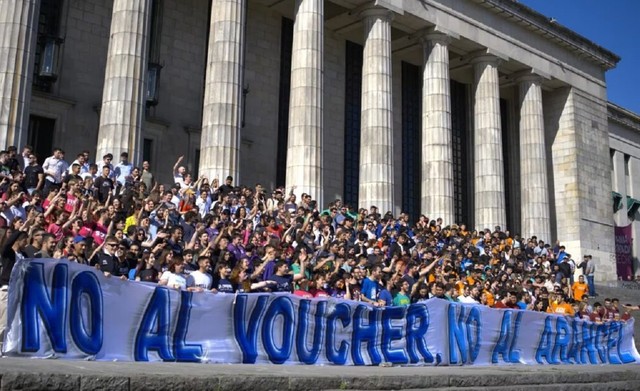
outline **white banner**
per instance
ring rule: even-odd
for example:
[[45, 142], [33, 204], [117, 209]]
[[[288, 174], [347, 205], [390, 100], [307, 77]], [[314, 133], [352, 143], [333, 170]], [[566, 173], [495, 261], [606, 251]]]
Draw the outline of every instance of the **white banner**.
[[18, 262], [12, 273], [9, 300], [8, 333], [5, 340], [5, 350], [9, 355], [43, 357], [54, 355], [62, 358], [133, 361], [159, 360], [222, 363], [249, 363], [367, 365], [383, 363], [427, 365], [496, 364], [616, 364], [640, 362], [640, 358], [633, 341], [633, 321], [598, 324], [562, 316], [528, 311], [492, 309], [484, 306], [453, 303], [437, 299], [404, 307], [374, 308], [359, 302], [328, 299], [302, 299], [291, 295], [273, 294], [244, 294], [232, 295], [179, 291], [163, 287], [105, 277], [95, 269], [64, 261], [38, 259]]

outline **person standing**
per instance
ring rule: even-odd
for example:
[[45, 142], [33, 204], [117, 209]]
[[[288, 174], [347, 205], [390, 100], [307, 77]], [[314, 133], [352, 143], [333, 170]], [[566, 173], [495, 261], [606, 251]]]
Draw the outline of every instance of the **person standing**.
[[590, 289], [590, 286], [586, 283], [583, 275], [580, 275], [578, 281], [572, 284], [571, 287], [572, 292], [573, 296], [573, 299], [577, 301], [581, 301], [583, 296], [584, 296], [588, 289]]
[[120, 163], [117, 164], [114, 169], [114, 174], [116, 177], [116, 179], [120, 186], [124, 186], [127, 177], [131, 175], [133, 169], [133, 165], [128, 161], [128, 152], [122, 152], [120, 156]]
[[361, 300], [365, 302], [369, 303], [375, 306], [380, 306], [379, 301], [379, 295], [381, 288], [380, 283], [380, 279], [382, 272], [381, 265], [374, 265], [371, 269], [370, 275], [363, 280], [362, 287], [362, 293]]
[[584, 257], [589, 257], [585, 269], [585, 273], [587, 277], [587, 281], [589, 292], [589, 297], [593, 297], [597, 296], [595, 289], [595, 284], [594, 280], [596, 268], [595, 262], [591, 254]]
[[151, 173], [150, 169], [150, 165], [149, 161], [144, 161], [142, 165], [141, 181], [143, 182], [148, 190], [151, 191], [155, 185], [155, 178], [153, 174]]
[[7, 323], [7, 316], [9, 289], [9, 281], [14, 265], [21, 259], [27, 258], [23, 250], [28, 245], [28, 234], [24, 231], [15, 231], [9, 238], [2, 249], [0, 262], [0, 354], [3, 350], [3, 343], [5, 335]]
[[119, 244], [119, 242], [115, 236], [107, 236], [101, 249], [99, 248], [97, 253], [90, 259], [90, 265], [103, 272], [105, 276], [110, 276], [116, 273], [117, 260], [115, 256], [116, 250]]
[[46, 176], [44, 188], [44, 194], [45, 198], [51, 191], [56, 191], [60, 189], [63, 179], [64, 173], [68, 170], [69, 166], [67, 162], [64, 159], [64, 151], [58, 147], [53, 150], [53, 155], [47, 158], [43, 163], [42, 167]]
[[114, 188], [113, 180], [110, 177], [110, 170], [109, 166], [105, 165], [102, 170], [102, 174], [100, 177], [96, 178], [93, 185], [96, 190], [96, 195], [100, 203], [104, 204]]
[[43, 189], [45, 178], [45, 174], [43, 168], [38, 163], [37, 156], [31, 152], [28, 157], [28, 165], [25, 167], [24, 172], [25, 175], [24, 184], [29, 194], [32, 195], [34, 191], [38, 190], [39, 191]]

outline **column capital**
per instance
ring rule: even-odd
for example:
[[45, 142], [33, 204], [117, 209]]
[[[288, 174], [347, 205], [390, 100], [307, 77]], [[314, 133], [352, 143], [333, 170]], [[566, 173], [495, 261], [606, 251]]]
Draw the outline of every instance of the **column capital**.
[[393, 12], [385, 8], [374, 6], [360, 10], [357, 15], [361, 19], [365, 19], [373, 17], [378, 17], [390, 23], [393, 19]]
[[504, 62], [508, 61], [509, 57], [503, 54], [490, 49], [482, 49], [477, 51], [469, 53], [467, 56], [471, 64], [486, 63], [493, 64], [494, 66], [498, 66]]
[[429, 44], [431, 42], [439, 43], [443, 45], [449, 45], [454, 39], [458, 39], [459, 35], [455, 33], [442, 28], [438, 26], [432, 26], [415, 34], [423, 45]]
[[518, 83], [527, 82], [533, 82], [539, 84], [546, 80], [551, 78], [547, 75], [534, 69], [529, 69], [521, 71], [517, 72], [512, 75], [511, 74], [511, 78]]

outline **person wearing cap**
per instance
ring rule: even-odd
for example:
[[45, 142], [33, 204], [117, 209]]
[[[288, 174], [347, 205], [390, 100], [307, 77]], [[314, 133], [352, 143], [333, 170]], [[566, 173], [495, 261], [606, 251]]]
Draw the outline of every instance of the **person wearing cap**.
[[272, 212], [277, 211], [278, 207], [279, 204], [284, 201], [283, 198], [283, 194], [281, 190], [277, 189], [272, 192], [271, 198], [267, 199], [267, 210], [268, 212]]
[[86, 256], [87, 241], [86, 241], [85, 237], [81, 236], [82, 235], [78, 235], [74, 237], [73, 243], [73, 249], [72, 254], [70, 254], [69, 258], [73, 257], [76, 262], [87, 265], [89, 264], [88, 260]]
[[110, 276], [116, 272], [116, 267], [117, 263], [115, 255], [119, 242], [115, 236], [107, 236], [104, 241], [104, 245], [90, 258], [90, 265], [103, 272], [106, 277]]

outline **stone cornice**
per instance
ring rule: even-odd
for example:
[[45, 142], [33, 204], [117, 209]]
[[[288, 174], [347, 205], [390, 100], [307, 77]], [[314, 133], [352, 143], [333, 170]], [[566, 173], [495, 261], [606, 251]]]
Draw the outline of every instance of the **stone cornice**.
[[537, 33], [552, 39], [560, 44], [598, 64], [606, 70], [614, 68], [621, 58], [617, 55], [566, 27], [558, 23], [544, 15], [514, 0], [473, 0], [488, 7], [497, 9], [531, 29]]
[[607, 109], [608, 119], [623, 126], [627, 127], [635, 131], [640, 132], [640, 115], [639, 115], [621, 107], [611, 102], [607, 102]]

